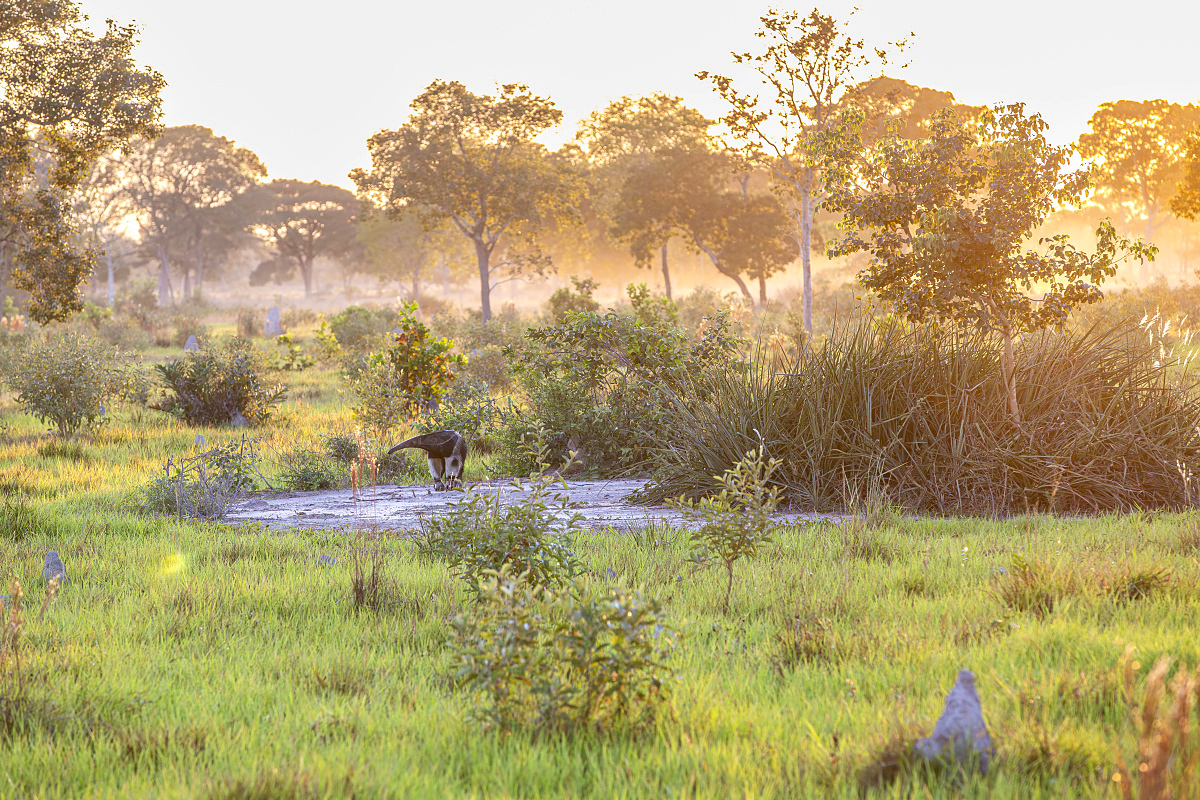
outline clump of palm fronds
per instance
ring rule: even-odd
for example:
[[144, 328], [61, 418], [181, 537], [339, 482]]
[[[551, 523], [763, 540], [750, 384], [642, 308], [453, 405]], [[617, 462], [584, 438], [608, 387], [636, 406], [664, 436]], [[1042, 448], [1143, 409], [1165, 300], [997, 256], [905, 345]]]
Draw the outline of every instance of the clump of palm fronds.
[[1196, 494], [1177, 465], [1200, 461], [1200, 391], [1186, 360], [1173, 357], [1164, 326], [1154, 319], [1099, 322], [1087, 329], [1048, 330], [1026, 336], [1017, 348], [1016, 371], [1022, 422], [1014, 422], [1007, 412], [997, 342], [985, 333], [861, 317], [835, 328], [821, 347], [787, 358], [758, 348], [746, 364], [730, 364], [695, 373], [671, 395], [655, 479], [646, 499], [708, 495], [718, 488], [711, 476], [721, 474], [759, 442], [783, 464], [775, 477], [792, 503], [822, 510], [846, 508], [848, 494], [878, 491], [899, 507], [937, 513], [1011, 514], [1037, 509], [1068, 512], [1188, 506]]

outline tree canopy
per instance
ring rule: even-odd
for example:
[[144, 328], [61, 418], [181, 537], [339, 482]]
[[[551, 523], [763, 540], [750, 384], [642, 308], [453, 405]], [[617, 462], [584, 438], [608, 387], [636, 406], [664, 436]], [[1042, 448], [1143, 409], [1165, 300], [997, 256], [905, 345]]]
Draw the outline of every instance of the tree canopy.
[[398, 129], [380, 131], [367, 140], [372, 162], [371, 170], [355, 169], [351, 174], [361, 195], [386, 212], [398, 215], [415, 210], [432, 226], [450, 223], [473, 244], [479, 276], [483, 321], [491, 319], [490, 293], [497, 283], [528, 270], [539, 272], [550, 268], [549, 260], [538, 244], [538, 234], [547, 227], [574, 216], [583, 186], [579, 161], [570, 150], [553, 154], [535, 138], [560, 122], [562, 114], [549, 99], [532, 94], [527, 86], [518, 83], [499, 86], [496, 96], [472, 94], [462, 83], [441, 81], [432, 82], [412, 103], [410, 120]]
[[1195, 220], [1200, 216], [1200, 129], [1188, 136], [1184, 162], [1184, 173], [1182, 181], [1178, 184], [1178, 192], [1171, 202], [1171, 210], [1178, 216], [1186, 219]]
[[159, 305], [171, 303], [171, 265], [181, 268], [184, 296], [202, 284], [206, 269], [238, 243], [251, 209], [244, 194], [267, 172], [258, 155], [201, 125], [186, 125], [167, 128], [160, 137], [136, 139], [120, 162], [121, 180], [130, 213], [137, 219], [144, 247], [159, 260]]
[[63, 318], [83, 307], [78, 288], [94, 270], [95, 250], [75, 248], [76, 227], [72, 214], [72, 195], [99, 154], [124, 146], [134, 136], [153, 136], [158, 130], [161, 88], [166, 84], [157, 72], [136, 66], [131, 58], [136, 41], [136, 28], [110, 22], [99, 37], [83, 26], [86, 20], [73, 0], [20, 0], [0, 5], [0, 270], [9, 271], [13, 287], [29, 292], [28, 313], [40, 323]]
[[1184, 174], [1183, 166], [1188, 134], [1200, 127], [1200, 106], [1175, 104], [1160, 100], [1139, 102], [1123, 100], [1102, 104], [1089, 120], [1090, 131], [1079, 137], [1079, 153], [1094, 163], [1093, 178], [1099, 199], [1124, 208], [1135, 218], [1144, 221], [1144, 237], [1150, 241], [1158, 227], [1161, 213], [1166, 210]]
[[1106, 219], [1098, 226], [1095, 252], [1078, 251], [1063, 234], [1031, 242], [1033, 232], [1060, 205], [1080, 205], [1090, 184], [1087, 169], [1069, 170], [1073, 147], [1054, 147], [1045, 137], [1046, 123], [1037, 115], [1027, 115], [1020, 103], [983, 111], [977, 124], [961, 122], [951, 110], [937, 114], [930, 125], [929, 137], [913, 141], [890, 132], [862, 160], [847, 158], [842, 154], [862, 152], [856, 123], [848, 120], [840, 135], [827, 137], [829, 209], [842, 213], [845, 238], [831, 249], [837, 254], [870, 253], [872, 258], [859, 280], [911, 321], [931, 317], [980, 327], [1003, 336], [1005, 347], [1002, 359], [1012, 418], [1020, 419], [1011, 352], [1015, 333], [1064, 323], [1072, 308], [1103, 298], [1099, 286], [1125, 258], [1154, 259], [1154, 247], [1121, 238]]
[[[823, 158], [813, 152], [814, 138], [836, 121], [855, 93], [860, 73], [888, 64], [889, 54], [884, 48], [869, 47], [849, 34], [849, 24], [815, 9], [803, 18], [797, 12], [772, 9], [760, 19], [762, 28], [755, 34], [766, 43], [760, 52], [732, 53], [735, 64], [750, 67], [766, 91], [766, 102], [760, 102], [759, 94], [738, 89], [732, 77], [699, 72], [696, 77], [709, 81], [730, 109], [720, 120], [728, 128], [731, 142], [748, 162], [770, 169], [777, 188], [788, 201], [795, 225], [803, 272], [803, 320], [806, 330], [812, 331], [811, 245], [814, 208], [821, 203]], [[908, 44], [903, 39], [890, 45], [901, 52]]]
[[667, 153], [708, 146], [711, 121], [676, 96], [657, 93], [639, 98], [623, 97], [594, 112], [580, 123], [576, 140], [585, 147], [592, 167], [591, 180], [592, 198], [601, 215], [610, 221], [609, 235], [630, 247], [638, 266], [650, 266], [647, 254], [651, 248], [659, 250], [666, 297], [671, 298], [671, 284], [666, 245], [673, 235], [669, 226], [664, 227], [656, 216], [631, 216], [622, 205], [624, 195], [638, 192], [638, 187], [627, 185], [644, 174], [637, 169]]
[[[730, 167], [735, 163], [729, 156], [702, 147], [666, 151], [654, 159], [634, 168], [624, 186], [614, 223], [616, 234], [627, 238], [635, 257], [646, 264], [661, 241], [678, 235], [690, 250], [706, 255], [719, 272], [734, 281], [742, 295], [758, 305], [765, 303], [765, 279], [782, 269], [796, 258], [796, 244], [789, 234], [789, 217], [772, 194], [750, 194], [746, 181], [737, 181]], [[745, 277], [759, 282], [759, 296], [756, 301], [745, 282]]]
[[354, 246], [357, 227], [358, 200], [353, 193], [341, 187], [314, 181], [310, 182], [288, 179], [277, 179], [263, 186], [256, 192], [258, 209], [251, 227], [267, 243], [275, 250], [275, 256], [259, 264], [250, 277], [251, 285], [261, 285], [271, 280], [281, 282], [299, 270], [304, 283], [306, 299], [312, 295], [314, 262], [319, 257], [336, 257], [344, 255]]

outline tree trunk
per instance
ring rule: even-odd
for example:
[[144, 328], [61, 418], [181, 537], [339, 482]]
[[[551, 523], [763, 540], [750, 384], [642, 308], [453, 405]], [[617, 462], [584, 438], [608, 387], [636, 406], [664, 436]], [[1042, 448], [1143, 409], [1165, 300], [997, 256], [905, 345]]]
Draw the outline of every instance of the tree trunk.
[[420, 269], [415, 267], [412, 274], [412, 286], [411, 290], [412, 302], [417, 303], [419, 308], [420, 302], [419, 277]]
[[313, 263], [301, 258], [297, 259], [304, 284], [305, 290], [305, 299], [310, 298], [312, 294], [313, 274]]
[[698, 244], [699, 248], [707, 255], [717, 271], [734, 281], [745, 298], [754, 304], [754, 298], [746, 284], [737, 272], [729, 271], [723, 267], [719, 258], [707, 247]]
[[767, 302], [767, 295], [765, 278], [765, 274], [760, 274], [758, 277], [759, 295], [759, 299], [758, 303], [759, 307], [765, 309]]
[[192, 296], [191, 268], [185, 257], [182, 264], [183, 278], [182, 295], [181, 299], [184, 303]]
[[106, 246], [104, 251], [107, 265], [107, 307], [111, 309], [115, 303], [115, 268], [110, 249]]
[[1010, 327], [1006, 327], [1003, 332], [1002, 370], [1006, 391], [1010, 415], [1015, 425], [1022, 425], [1021, 414], [1017, 397], [1014, 352], [1012, 331]]
[[668, 300], [672, 300], [672, 290], [670, 276], [668, 266], [668, 251], [667, 244], [664, 244], [661, 249], [661, 267], [664, 281], [665, 295]]
[[811, 237], [813, 217], [812, 199], [809, 184], [806, 182], [801, 193], [800, 216], [800, 244], [803, 286], [803, 323], [806, 331], [810, 336], [813, 332], [812, 309], [811, 248]]
[[489, 266], [490, 252], [482, 238], [476, 238], [475, 245], [481, 288], [481, 321], [486, 324], [491, 319], [492, 315], [490, 304], [490, 270]]
[[170, 281], [169, 268], [169, 259], [164, 246], [160, 244], [157, 247], [157, 252], [160, 262], [160, 269], [158, 279], [158, 303], [160, 308], [165, 308], [173, 304], [173, 300]]

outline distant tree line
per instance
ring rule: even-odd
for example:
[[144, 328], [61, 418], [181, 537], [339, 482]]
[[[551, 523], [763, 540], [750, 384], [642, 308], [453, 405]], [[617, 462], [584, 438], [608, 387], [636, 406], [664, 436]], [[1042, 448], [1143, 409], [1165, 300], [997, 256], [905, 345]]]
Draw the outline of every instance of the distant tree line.
[[[960, 105], [950, 93], [919, 87], [882, 74], [907, 47], [906, 39], [875, 47], [851, 36], [849, 23], [824, 14], [770, 11], [761, 18], [761, 50], [733, 54], [731, 75], [697, 73], [725, 102], [726, 114], [712, 121], [674, 96], [622, 97], [582, 119], [571, 141], [552, 151], [538, 137], [563, 122], [556, 104], [522, 84], [500, 84], [492, 94], [476, 94], [458, 81], [436, 80], [411, 102], [407, 120], [368, 139], [370, 164], [349, 174], [358, 192], [314, 181], [272, 179], [259, 156], [201, 125], [160, 126], [161, 75], [133, 63], [134, 30], [111, 24], [102, 36], [87, 32], [73, 0], [7, 5], [0, 19], [0, 209], [0, 293], [23, 290], [31, 316], [43, 320], [62, 318], [80, 308], [80, 286], [95, 278], [113, 304], [116, 284], [136, 266], [153, 270], [162, 306], [199, 294], [217, 278], [259, 285], [301, 279], [307, 297], [316, 292], [318, 264], [403, 283], [413, 300], [430, 280], [478, 281], [482, 318], [492, 317], [492, 294], [502, 283], [553, 271], [563, 252], [579, 262], [616, 248], [637, 267], [657, 269], [668, 298], [674, 290], [669, 246], [693, 252], [757, 307], [767, 303], [767, 280], [799, 260], [803, 277], [803, 320], [811, 331], [811, 253], [865, 250], [876, 259], [862, 277], [877, 288], [884, 285], [878, 253], [851, 226], [895, 227], [899, 253], [911, 257], [921, 232], [934, 229], [932, 197], [904, 194], [911, 155], [954, 141], [981, 158], [959, 185], [965, 207], [997, 192], [972, 180], [996, 166], [985, 157], [998, 140], [1048, 169], [1062, 168], [1073, 151], [1089, 161], [1077, 178], [1022, 174], [1030, 186], [1050, 186], [1054, 206], [1100, 203], [1151, 241], [1169, 215], [1194, 220], [1200, 206], [1200, 107], [1156, 101], [1104, 103], [1074, 147], [1049, 156], [1032, 115]], [[1021, 248], [1044, 213], [1023, 221], [1011, 258], [1023, 258]], [[883, 194], [912, 206], [868, 212]], [[952, 258], [940, 268], [952, 276], [968, 268]], [[1045, 264], [1029, 273], [1041, 280], [1058, 273]], [[948, 178], [946, 171], [924, 175], [931, 187]], [[962, 160], [943, 158], [945, 170], [964, 168]]]

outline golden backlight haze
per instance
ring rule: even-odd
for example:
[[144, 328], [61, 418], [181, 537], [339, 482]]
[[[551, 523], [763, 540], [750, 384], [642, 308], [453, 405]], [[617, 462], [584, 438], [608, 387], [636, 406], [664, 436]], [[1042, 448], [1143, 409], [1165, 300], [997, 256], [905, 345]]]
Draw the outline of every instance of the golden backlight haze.
[[[768, 4], [699, 0], [617, 0], [605, 3], [543, 2], [348, 2], [213, 0], [203, 4], [158, 0], [84, 0], [83, 7], [97, 23], [106, 17], [143, 26], [143, 38], [136, 57], [162, 72], [169, 84], [164, 96], [166, 124], [203, 124], [259, 154], [274, 177], [315, 179], [352, 188], [346, 172], [368, 162], [365, 139], [378, 129], [398, 126], [408, 114], [408, 103], [435, 78], [459, 80], [477, 92], [488, 92], [496, 82], [522, 82], [554, 100], [566, 115], [555, 140], [569, 139], [578, 120], [615, 97], [663, 91], [679, 95], [709, 115], [719, 116], [723, 106], [694, 75], [698, 69], [729, 73], [729, 51], [754, 48], [753, 32]], [[869, 43], [883, 43], [915, 32], [909, 68], [890, 72], [910, 82], [952, 92], [959, 101], [974, 104], [1022, 101], [1049, 120], [1053, 139], [1065, 143], [1076, 139], [1099, 104], [1107, 100], [1161, 98], [1178, 103], [1200, 102], [1200, 78], [1194, 52], [1200, 5], [1182, 2], [1089, 3], [1022, 0], [1000, 3], [866, 1], [854, 19], [854, 30]], [[855, 3], [841, 0], [820, 3], [821, 11], [845, 18]], [[810, 5], [783, 5], [807, 13]]]

